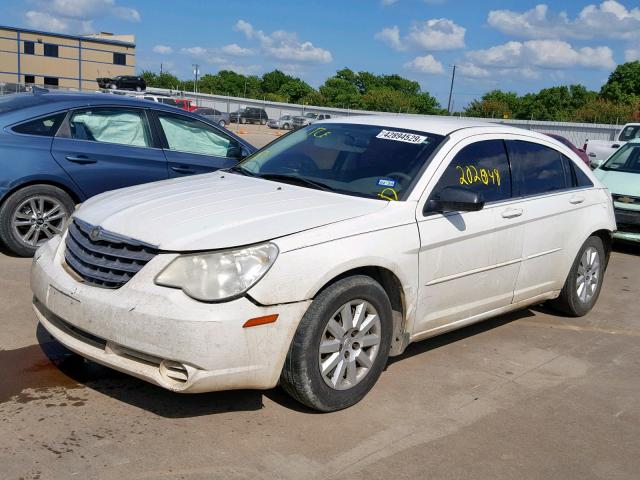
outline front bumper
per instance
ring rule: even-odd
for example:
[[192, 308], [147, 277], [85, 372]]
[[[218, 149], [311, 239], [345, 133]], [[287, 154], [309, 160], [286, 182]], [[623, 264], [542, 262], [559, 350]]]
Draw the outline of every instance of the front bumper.
[[614, 238], [621, 239], [629, 241], [640, 242], [640, 210], [635, 210], [620, 208], [617, 205], [614, 209], [616, 220], [617, 230], [614, 234]]
[[[306, 301], [271, 307], [259, 306], [245, 298], [218, 304], [207, 304], [190, 299], [182, 291], [154, 285], [153, 278], [177, 255], [161, 253], [151, 261], [123, 287], [113, 290], [89, 286], [78, 281], [65, 269], [60, 237], [56, 237], [37, 251], [31, 270], [31, 284], [34, 296], [33, 308], [40, 322], [51, 335], [71, 350], [91, 360], [171, 390], [190, 393], [245, 388], [267, 389], [276, 385], [293, 335], [310, 302]], [[249, 328], [241, 327], [248, 319], [272, 314], [280, 315], [275, 323]]]

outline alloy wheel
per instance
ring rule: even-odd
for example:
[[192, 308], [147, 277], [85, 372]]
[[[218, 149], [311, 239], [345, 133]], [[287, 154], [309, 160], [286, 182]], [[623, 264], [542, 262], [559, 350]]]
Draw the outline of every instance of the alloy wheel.
[[598, 288], [600, 277], [601, 264], [598, 251], [593, 247], [588, 247], [583, 253], [578, 266], [576, 282], [576, 292], [578, 297], [582, 303], [588, 303], [596, 293]]
[[378, 354], [380, 345], [382, 332], [380, 318], [374, 307], [367, 301], [356, 299], [346, 303], [337, 310], [329, 320], [322, 335], [319, 347], [319, 365], [322, 378], [329, 387], [338, 390], [346, 390], [352, 388], [366, 377], [370, 371]]
[[63, 204], [50, 196], [37, 195], [28, 198], [22, 202], [14, 212], [11, 223], [12, 228], [18, 239], [25, 245], [32, 247], [37, 247], [52, 237], [61, 233], [68, 214]]

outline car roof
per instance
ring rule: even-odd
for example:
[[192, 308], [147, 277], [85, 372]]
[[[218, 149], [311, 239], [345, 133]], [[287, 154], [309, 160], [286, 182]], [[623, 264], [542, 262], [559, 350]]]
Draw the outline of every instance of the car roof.
[[446, 136], [458, 130], [475, 128], [482, 129], [490, 128], [502, 133], [510, 133], [521, 134], [525, 132], [530, 136], [535, 136], [541, 138], [546, 138], [543, 134], [510, 126], [494, 123], [487, 122], [466, 118], [435, 116], [403, 115], [357, 115], [344, 118], [324, 120], [314, 123], [316, 125], [323, 123], [345, 123], [377, 126], [391, 128], [399, 128]]

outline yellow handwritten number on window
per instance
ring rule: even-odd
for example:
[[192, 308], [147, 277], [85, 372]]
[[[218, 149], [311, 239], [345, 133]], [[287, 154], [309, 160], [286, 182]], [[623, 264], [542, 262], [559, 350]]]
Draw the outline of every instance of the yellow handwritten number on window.
[[500, 173], [497, 168], [492, 169], [478, 168], [472, 165], [463, 166], [457, 165], [455, 167], [460, 174], [459, 181], [459, 185], [472, 185], [481, 183], [488, 186], [490, 184], [500, 186], [501, 182]]

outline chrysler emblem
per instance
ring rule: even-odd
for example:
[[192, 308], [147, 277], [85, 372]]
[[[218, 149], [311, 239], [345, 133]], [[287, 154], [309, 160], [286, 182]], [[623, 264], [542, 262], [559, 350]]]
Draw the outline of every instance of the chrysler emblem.
[[89, 236], [92, 241], [96, 241], [100, 238], [102, 230], [102, 228], [100, 227], [95, 227], [90, 231]]
[[622, 196], [618, 197], [617, 201], [623, 203], [634, 203], [634, 199], [631, 198], [626, 196]]

